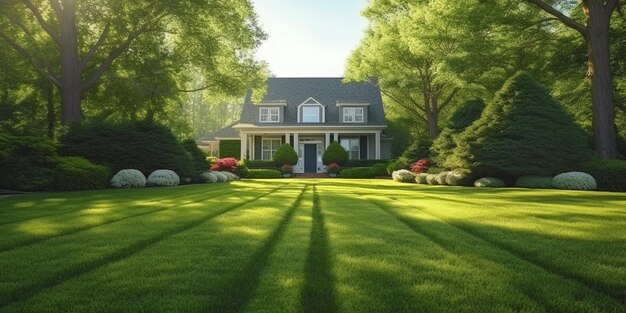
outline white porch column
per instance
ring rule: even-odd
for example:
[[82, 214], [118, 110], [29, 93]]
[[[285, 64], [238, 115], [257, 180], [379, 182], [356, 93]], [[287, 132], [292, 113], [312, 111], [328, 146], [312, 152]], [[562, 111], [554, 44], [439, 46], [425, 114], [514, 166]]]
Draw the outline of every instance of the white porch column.
[[293, 145], [295, 152], [296, 150], [296, 154], [300, 157], [299, 152], [299, 134], [297, 133], [295, 133], [293, 134], [294, 138], [294, 147]]
[[247, 133], [242, 132], [240, 133], [241, 147], [240, 160], [244, 160], [247, 156], [246, 154], [248, 145], [247, 143], [247, 139], [248, 135]]
[[339, 137], [338, 139], [339, 134], [340, 133], [336, 132], [334, 134], [334, 141], [339, 142]]
[[329, 148], [328, 147], [330, 143], [330, 134], [331, 133], [327, 132], [325, 134], [325, 148]]
[[380, 131], [375, 133], [375, 159], [379, 160], [380, 158], [381, 160], [381, 133]]
[[285, 136], [285, 143], [290, 144], [290, 133], [286, 133]]

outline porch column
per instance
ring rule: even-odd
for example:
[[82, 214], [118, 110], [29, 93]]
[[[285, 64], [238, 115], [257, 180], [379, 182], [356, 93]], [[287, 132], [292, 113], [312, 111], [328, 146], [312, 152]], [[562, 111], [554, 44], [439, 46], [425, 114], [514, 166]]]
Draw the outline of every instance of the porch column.
[[328, 147], [330, 143], [330, 134], [331, 133], [327, 132], [325, 134], [325, 148], [329, 148]]
[[290, 144], [290, 133], [286, 133], [285, 136], [285, 142], [286, 144]]
[[241, 147], [240, 160], [244, 160], [247, 156], [246, 154], [247, 152], [247, 146], [248, 148], [247, 140], [248, 134], [243, 132], [241, 132], [240, 135], [241, 144], [240, 145]]
[[380, 131], [375, 133], [375, 159], [379, 160], [381, 157], [381, 133]]
[[299, 135], [298, 133], [294, 133], [294, 147], [293, 145], [295, 152], [296, 150], [296, 154], [300, 157], [299, 152]]
[[339, 134], [340, 133], [336, 132], [334, 134], [334, 141], [340, 142], [339, 141], [339, 137], [338, 139]]

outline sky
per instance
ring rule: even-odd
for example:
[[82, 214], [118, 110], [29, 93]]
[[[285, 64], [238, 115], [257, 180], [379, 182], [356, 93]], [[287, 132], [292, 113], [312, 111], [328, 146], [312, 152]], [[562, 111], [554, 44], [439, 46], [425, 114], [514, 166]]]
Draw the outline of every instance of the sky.
[[278, 77], [339, 77], [343, 76], [346, 60], [350, 54], [357, 46], [368, 22], [360, 14], [367, 4], [367, 0], [253, 0], [254, 5], [262, 28], [268, 34], [268, 38], [260, 48], [257, 54], [259, 59], [267, 61], [272, 74]]

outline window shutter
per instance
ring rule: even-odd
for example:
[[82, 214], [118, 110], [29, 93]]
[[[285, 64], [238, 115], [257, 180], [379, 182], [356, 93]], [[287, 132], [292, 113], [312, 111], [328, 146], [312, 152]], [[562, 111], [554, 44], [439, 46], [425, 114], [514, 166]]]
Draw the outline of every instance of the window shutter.
[[368, 136], [360, 136], [360, 159], [367, 159], [368, 157]]

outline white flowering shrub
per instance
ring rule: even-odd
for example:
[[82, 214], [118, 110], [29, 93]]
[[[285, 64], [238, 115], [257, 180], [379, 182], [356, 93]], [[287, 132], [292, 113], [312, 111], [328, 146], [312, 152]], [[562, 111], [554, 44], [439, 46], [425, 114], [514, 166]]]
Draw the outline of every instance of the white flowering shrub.
[[203, 172], [200, 176], [200, 181], [206, 183], [216, 183], [218, 180], [217, 176], [212, 172]]
[[438, 174], [428, 174], [426, 177], [426, 181], [428, 185], [438, 185], [437, 178]]
[[138, 170], [132, 169], [123, 169], [113, 176], [110, 183], [111, 187], [116, 188], [138, 188], [146, 186], [146, 178], [142, 172]]
[[236, 180], [236, 176], [233, 173], [225, 171], [220, 172], [225, 176], [226, 176], [226, 177], [228, 181], [232, 181]]
[[220, 172], [215, 171], [211, 173], [216, 176], [217, 180], [217, 182], [227, 182], [228, 180], [228, 178], [221, 172]]
[[567, 172], [558, 175], [553, 178], [553, 184], [557, 189], [578, 190], [597, 190], [597, 183], [593, 176], [589, 174], [582, 172]]
[[176, 186], [180, 184], [180, 179], [178, 175], [173, 171], [165, 169], [154, 170], [148, 177], [147, 180], [147, 186]]
[[402, 170], [398, 170], [393, 172], [392, 175], [393, 180], [398, 182], [409, 183], [415, 183], [415, 174], [407, 170], [403, 169]]
[[421, 184], [427, 184], [427, 180], [426, 179], [429, 174], [425, 173], [418, 173], [417, 175], [416, 173], [415, 179], [416, 183]]
[[443, 171], [445, 172], [438, 173], [434, 180], [436, 180], [438, 185], [444, 185], [448, 184], [446, 182], [447, 177], [450, 172], [448, 171]]

